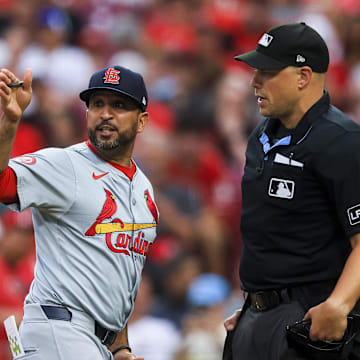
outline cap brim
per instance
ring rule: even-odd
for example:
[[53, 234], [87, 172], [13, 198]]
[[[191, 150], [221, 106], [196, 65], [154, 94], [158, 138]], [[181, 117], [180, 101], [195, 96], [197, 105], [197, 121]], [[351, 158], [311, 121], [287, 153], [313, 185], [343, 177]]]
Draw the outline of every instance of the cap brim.
[[85, 102], [88, 102], [91, 94], [95, 92], [95, 91], [104, 90], [112, 91], [125, 95], [130, 98], [144, 111], [144, 105], [140, 103], [139, 102], [137, 99], [128, 93], [124, 91], [115, 89], [114, 88], [104, 87], [92, 87], [94, 88], [87, 89], [83, 91], [79, 94], [80, 99]]
[[256, 50], [249, 52], [239, 55], [236, 56], [235, 59], [236, 60], [244, 62], [250, 66], [257, 69], [266, 70], [273, 70], [285, 68], [287, 65], [275, 59], [263, 54]]

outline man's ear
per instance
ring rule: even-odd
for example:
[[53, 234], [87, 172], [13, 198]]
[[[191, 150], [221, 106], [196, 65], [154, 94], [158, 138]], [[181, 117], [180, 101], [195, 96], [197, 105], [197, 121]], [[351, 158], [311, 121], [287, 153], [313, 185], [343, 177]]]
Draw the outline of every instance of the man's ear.
[[144, 129], [149, 119], [149, 115], [148, 112], [141, 112], [138, 116], [138, 124], [137, 133], [141, 133]]
[[298, 68], [298, 76], [299, 74], [298, 83], [298, 88], [301, 90], [307, 87], [311, 80], [313, 73], [312, 69], [308, 66], [306, 66]]

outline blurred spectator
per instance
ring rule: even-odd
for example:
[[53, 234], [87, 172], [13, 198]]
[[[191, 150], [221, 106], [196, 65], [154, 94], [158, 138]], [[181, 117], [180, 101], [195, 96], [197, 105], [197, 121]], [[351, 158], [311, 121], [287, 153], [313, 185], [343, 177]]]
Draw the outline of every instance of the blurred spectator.
[[230, 291], [230, 286], [226, 279], [216, 274], [208, 273], [204, 273], [194, 279], [190, 284], [187, 295], [187, 299], [191, 308], [184, 320], [182, 328], [184, 339], [180, 350], [175, 360], [216, 360], [221, 359], [224, 341], [226, 336], [226, 332], [223, 325], [223, 321], [225, 314], [226, 304]]
[[95, 67], [92, 59], [86, 51], [78, 47], [72, 46], [68, 44], [68, 38], [72, 25], [70, 17], [61, 9], [54, 6], [44, 6], [39, 9], [35, 16], [37, 30], [35, 42], [31, 44], [24, 50], [19, 59], [18, 64], [18, 70], [22, 75], [27, 67], [33, 68], [33, 77], [42, 79], [55, 90], [59, 91], [64, 95], [76, 96], [80, 90], [87, 87], [87, 80], [95, 70]]
[[234, 166], [244, 167], [245, 159], [245, 149], [247, 141], [247, 137], [256, 123], [257, 116], [254, 116], [255, 98], [250, 92], [249, 88], [250, 76], [249, 71], [245, 71], [241, 67], [229, 69], [218, 82], [216, 92], [214, 97], [215, 103], [215, 120], [218, 137], [218, 146], [220, 147], [230, 163]]
[[139, 52], [134, 49], [126, 48], [128, 49], [122, 49], [116, 52], [112, 55], [108, 61], [107, 66], [112, 66], [118, 64], [122, 64], [122, 66], [129, 68], [136, 72], [143, 74], [143, 78], [147, 76], [147, 62], [143, 55]]
[[8, 210], [1, 215], [0, 255], [0, 325], [0, 360], [10, 360], [11, 357], [9, 345], [3, 324], [4, 320], [11, 315], [15, 315], [16, 320], [19, 325], [23, 315], [23, 302], [33, 279], [35, 259], [34, 258], [34, 249], [31, 211], [29, 209], [21, 213], [18, 213]]
[[43, 121], [42, 126], [46, 133], [45, 139], [47, 146], [66, 147], [82, 141], [86, 138], [85, 131], [85, 127], [81, 121], [77, 118], [75, 110], [69, 105], [63, 104], [57, 99], [51, 99], [52, 101], [48, 103], [48, 106], [42, 108], [42, 115]]
[[19, 125], [16, 135], [13, 148], [12, 150], [11, 157], [14, 157], [28, 153], [34, 152], [44, 147], [45, 143], [44, 137], [42, 132], [36, 127], [31, 124], [22, 121]]
[[146, 274], [143, 278], [136, 298], [135, 305], [128, 327], [128, 337], [133, 353], [140, 354], [147, 360], [173, 360], [181, 341], [180, 332], [170, 320], [163, 318], [155, 317], [150, 314], [151, 309], [154, 301], [155, 295], [151, 280]]
[[200, 275], [203, 271], [201, 260], [196, 256], [189, 253], [179, 252], [164, 264], [157, 261], [155, 243], [152, 248], [150, 262], [152, 263], [147, 270], [151, 275], [154, 280], [155, 287], [159, 295], [153, 305], [151, 312], [153, 316], [169, 319], [179, 330], [183, 320], [189, 310], [189, 305], [187, 301], [187, 294], [189, 286], [193, 279]]
[[23, 27], [30, 32], [31, 37], [31, 31], [34, 27], [34, 16], [39, 6], [39, 2], [33, 0], [27, 1], [12, 0], [12, 6], [8, 8], [8, 10], [4, 13], [2, 12], [0, 13], [5, 15], [6, 23], [9, 23], [16, 27]]
[[151, 13], [144, 25], [144, 35], [149, 46], [156, 50], [162, 49], [169, 52], [180, 53], [184, 53], [195, 51], [194, 46], [196, 39], [196, 29], [194, 28], [195, 18], [193, 18], [194, 11], [194, 7], [196, 8], [197, 1], [187, 2], [179, 0], [162, 0], [158, 5], [155, 11]]
[[[232, 49], [235, 53], [239, 51], [241, 52], [250, 50], [254, 48], [261, 36], [264, 28], [268, 28], [268, 25], [273, 23], [274, 21], [271, 16], [272, 1], [266, 0], [256, 0], [252, 1], [244, 1], [242, 5], [242, 9], [244, 14], [243, 18], [243, 22], [242, 31], [236, 33], [236, 35], [233, 48]], [[229, 61], [233, 66], [233, 61]], [[233, 60], [233, 55], [230, 59]]]
[[343, 92], [343, 96], [346, 101], [348, 111], [356, 121], [360, 123], [360, 100], [359, 102], [360, 94], [360, 53], [359, 49], [360, 39], [360, 10], [352, 16], [349, 16], [343, 31], [345, 51], [345, 58], [346, 62], [345, 64], [348, 70], [347, 74], [348, 80], [348, 88]]
[[320, 2], [313, 2], [302, 8], [302, 11], [297, 14], [295, 21], [303, 21], [316, 30], [324, 39], [329, 48], [330, 62], [333, 63], [341, 62], [343, 58], [344, 54], [343, 44], [340, 40], [339, 34], [334, 24], [336, 11], [335, 10], [332, 1], [324, 1]]
[[294, 20], [297, 21], [303, 21], [317, 30], [327, 43], [329, 50], [330, 58], [330, 62], [326, 80], [326, 87], [331, 95], [332, 103], [340, 108], [344, 109], [347, 100], [345, 94], [347, 88], [346, 69], [346, 65], [344, 61], [344, 44], [341, 40], [340, 34], [336, 27], [338, 19], [338, 13], [332, 1], [325, 1], [323, 2], [312, 2], [310, 3], [302, 9]]
[[173, 143], [175, 153], [170, 164], [170, 177], [191, 188], [195, 189], [201, 199], [206, 205], [210, 204], [214, 186], [222, 179], [228, 166], [222, 154], [206, 136], [206, 134], [200, 129], [194, 129], [191, 124], [184, 125], [177, 128]]
[[[205, 267], [210, 271], [225, 274], [225, 269], [227, 245], [222, 222], [213, 209], [206, 202], [205, 195], [197, 187], [202, 185], [196, 183], [197, 178], [191, 178], [192, 174], [186, 171], [198, 171], [194, 176], [202, 174], [204, 183], [211, 181], [210, 172], [203, 174], [204, 168], [196, 169], [197, 164], [185, 169], [179, 166], [186, 166], [186, 158], [189, 162], [194, 160], [193, 155], [189, 156], [178, 150], [178, 146], [184, 146], [187, 150], [186, 143], [180, 141], [179, 135], [172, 137], [171, 133], [162, 131], [154, 127], [149, 129], [148, 133], [139, 139], [135, 154], [153, 183], [161, 218], [159, 225], [157, 242], [161, 244], [163, 238], [171, 238], [180, 243], [184, 250], [197, 253], [202, 257]], [[172, 167], [186, 174], [186, 178], [172, 175]], [[192, 144], [191, 151], [195, 152], [197, 146], [196, 141]], [[210, 168], [212, 163], [208, 161]]]
[[26, 47], [28, 43], [31, 39], [31, 36], [27, 28], [23, 26], [8, 26], [3, 33], [3, 38], [0, 42], [0, 46], [2, 50], [0, 57], [0, 66], [4, 67], [15, 68], [17, 67], [17, 63], [19, 58]]

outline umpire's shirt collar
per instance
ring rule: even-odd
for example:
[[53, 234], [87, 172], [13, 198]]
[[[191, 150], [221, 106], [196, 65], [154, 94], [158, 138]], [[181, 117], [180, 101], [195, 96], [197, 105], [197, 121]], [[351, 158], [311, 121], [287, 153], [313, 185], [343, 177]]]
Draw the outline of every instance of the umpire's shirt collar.
[[[313, 124], [318, 120], [322, 113], [326, 112], [330, 105], [330, 97], [328, 91], [324, 89], [324, 94], [305, 114], [296, 127], [296, 128], [290, 131], [291, 135], [291, 139], [290, 144], [296, 144], [302, 141], [302, 139], [306, 137]], [[279, 119], [270, 118], [266, 118], [264, 123], [264, 127], [260, 131], [260, 135], [265, 132], [272, 139], [275, 135], [280, 123]]]

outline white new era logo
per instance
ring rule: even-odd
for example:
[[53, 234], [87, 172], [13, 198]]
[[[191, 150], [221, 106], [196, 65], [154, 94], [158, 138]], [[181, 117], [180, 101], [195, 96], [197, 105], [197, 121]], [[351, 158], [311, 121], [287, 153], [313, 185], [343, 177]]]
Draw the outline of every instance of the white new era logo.
[[299, 63], [299, 62], [304, 63], [306, 60], [302, 55], [298, 54], [296, 58], [296, 62]]
[[261, 38], [258, 43], [259, 44], [265, 47], [268, 47], [273, 39], [273, 36], [269, 35], [270, 34], [265, 33]]
[[142, 99], [143, 106], [144, 105], [146, 105], [146, 100], [144, 96]]

